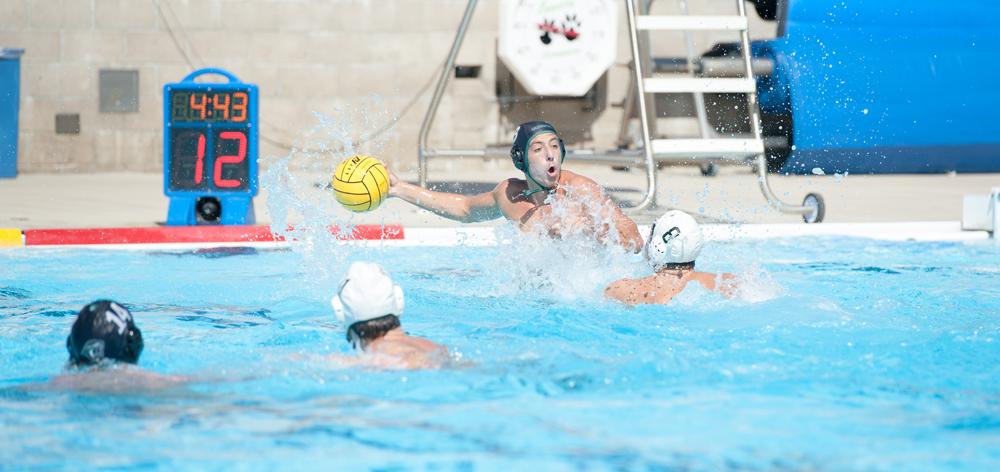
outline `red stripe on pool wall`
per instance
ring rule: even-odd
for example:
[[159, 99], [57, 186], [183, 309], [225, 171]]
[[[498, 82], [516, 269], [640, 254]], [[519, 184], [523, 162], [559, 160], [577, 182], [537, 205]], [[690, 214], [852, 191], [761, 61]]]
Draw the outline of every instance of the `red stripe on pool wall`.
[[[50, 229], [23, 230], [25, 246], [56, 245], [142, 244], [169, 243], [215, 243], [284, 241], [283, 237], [273, 235], [269, 226], [252, 225], [254, 226], [177, 226], [122, 228]], [[340, 227], [330, 226], [328, 230], [342, 240], [362, 240], [403, 239], [404, 233], [401, 225], [356, 225], [350, 234], [344, 234]]]

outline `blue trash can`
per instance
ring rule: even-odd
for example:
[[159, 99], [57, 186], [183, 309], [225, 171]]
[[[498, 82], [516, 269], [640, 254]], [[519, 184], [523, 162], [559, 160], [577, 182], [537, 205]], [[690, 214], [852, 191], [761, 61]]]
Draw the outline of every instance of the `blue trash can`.
[[0, 178], [15, 178], [17, 174], [18, 115], [19, 107], [20, 58], [25, 49], [11, 48], [0, 48]]

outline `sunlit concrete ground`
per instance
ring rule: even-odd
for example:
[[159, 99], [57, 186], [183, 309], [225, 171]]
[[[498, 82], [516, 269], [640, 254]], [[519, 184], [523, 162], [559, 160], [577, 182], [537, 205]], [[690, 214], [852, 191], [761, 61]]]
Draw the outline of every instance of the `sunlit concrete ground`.
[[[150, 226], [164, 223], [169, 200], [163, 195], [163, 175], [158, 173], [101, 173], [97, 174], [22, 174], [15, 179], [0, 179], [0, 226], [25, 229], [44, 228]], [[961, 221], [963, 194], [987, 194], [991, 187], [1000, 186], [1000, 174], [932, 175], [876, 175], [770, 176], [771, 185], [776, 194], [790, 203], [799, 203], [808, 192], [819, 192], [826, 201], [826, 222]], [[726, 166], [714, 177], [703, 177], [696, 167], [671, 167], [658, 171], [660, 186], [655, 209], [633, 214], [638, 223], [648, 223], [666, 208], [679, 208], [699, 216], [704, 221], [732, 221], [752, 223], [792, 223], [802, 221], [799, 216], [779, 213], [769, 208], [750, 169], [742, 166]], [[291, 223], [303, 220], [301, 208], [313, 208], [333, 222], [372, 223], [398, 223], [408, 226], [445, 226], [457, 224], [396, 199], [389, 200], [374, 212], [353, 215], [335, 204], [326, 183], [329, 176], [319, 172], [294, 171], [297, 184], [292, 190], [293, 198], [273, 201], [277, 209], [289, 209], [286, 220]], [[517, 175], [508, 161], [496, 160], [464, 159], [431, 162], [428, 174], [431, 182], [472, 191], [489, 188], [501, 179]], [[566, 167], [591, 177], [611, 190], [617, 199], [636, 202], [645, 190], [646, 177], [643, 170], [618, 171], [606, 165], [567, 162]], [[262, 185], [260, 195], [255, 199], [257, 223], [270, 223], [272, 219], [268, 204], [269, 189]], [[401, 171], [401, 178], [416, 181], [416, 172]]]

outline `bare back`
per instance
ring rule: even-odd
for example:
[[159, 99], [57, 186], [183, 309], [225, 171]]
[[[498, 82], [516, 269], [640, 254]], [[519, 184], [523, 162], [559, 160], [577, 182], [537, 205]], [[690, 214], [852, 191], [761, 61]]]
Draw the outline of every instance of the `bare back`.
[[639, 279], [624, 279], [614, 282], [606, 288], [605, 295], [630, 305], [647, 304], [666, 304], [683, 291], [689, 283], [694, 282], [711, 291], [717, 291], [728, 297], [732, 295], [735, 279], [733, 274], [725, 273], [720, 275], [712, 273], [693, 271], [684, 271], [679, 275], [669, 272], [662, 272]]
[[121, 368], [101, 369], [69, 373], [58, 376], [43, 384], [34, 384], [23, 387], [27, 390], [67, 391], [73, 391], [95, 393], [138, 393], [158, 391], [179, 387], [191, 382], [192, 379], [181, 376], [160, 374], [126, 366]]
[[377, 366], [382, 367], [411, 369], [430, 368], [439, 368], [449, 360], [449, 354], [447, 348], [426, 339], [405, 334], [394, 330], [386, 335], [369, 343], [365, 348], [365, 353], [371, 355]]

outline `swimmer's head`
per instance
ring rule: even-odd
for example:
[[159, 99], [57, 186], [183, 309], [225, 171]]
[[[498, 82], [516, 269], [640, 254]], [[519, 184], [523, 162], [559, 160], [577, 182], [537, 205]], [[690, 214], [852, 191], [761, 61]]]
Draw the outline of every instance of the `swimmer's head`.
[[131, 313], [121, 305], [111, 300], [99, 300], [85, 306], [78, 314], [66, 342], [70, 365], [75, 366], [97, 365], [115, 361], [136, 364], [143, 349], [143, 341], [141, 332], [135, 324]]
[[384, 335], [389, 331], [400, 326], [398, 318], [402, 315], [404, 307], [403, 291], [399, 286], [395, 285], [383, 268], [376, 264], [367, 262], [354, 262], [349, 267], [340, 285], [338, 292], [331, 298], [331, 305], [340, 321], [344, 322], [347, 327], [347, 340], [358, 344], [352, 337], [357, 338], [361, 345]]
[[691, 215], [679, 210], [670, 210], [663, 215], [652, 225], [649, 237], [644, 247], [645, 258], [655, 272], [665, 268], [679, 268], [692, 267], [703, 245], [703, 236], [699, 225]]
[[517, 128], [514, 135], [513, 142], [510, 153], [514, 166], [519, 170], [523, 172], [529, 173], [528, 157], [529, 153], [529, 148], [535, 138], [543, 134], [554, 134], [555, 142], [558, 146], [559, 163], [561, 164], [564, 159], [566, 154], [565, 145], [554, 126], [544, 121], [530, 121], [520, 124]]

